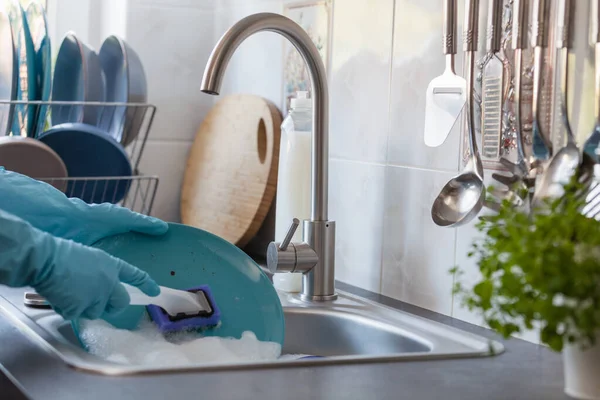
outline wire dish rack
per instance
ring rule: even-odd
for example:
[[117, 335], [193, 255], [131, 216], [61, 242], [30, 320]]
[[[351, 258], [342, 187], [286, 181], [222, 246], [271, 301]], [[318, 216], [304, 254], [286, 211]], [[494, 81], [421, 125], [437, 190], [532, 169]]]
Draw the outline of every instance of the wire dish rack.
[[36, 139], [45, 132], [64, 123], [82, 123], [100, 128], [121, 145], [129, 160], [133, 174], [129, 176], [86, 176], [50, 177], [31, 176], [32, 178], [49, 183], [63, 192], [69, 197], [77, 197], [89, 203], [97, 203], [110, 202], [147, 215], [151, 213], [159, 182], [158, 176], [147, 176], [139, 172], [139, 166], [156, 111], [155, 105], [140, 103], [94, 102], [34, 101], [16, 101], [0, 100], [0, 135], [19, 136]]
[[[38, 179], [59, 188], [63, 187], [65, 194], [69, 197], [75, 197], [82, 198], [85, 192], [91, 189], [93, 197], [97, 192], [105, 202], [114, 203], [132, 210], [150, 216], [159, 182], [158, 176], [147, 176], [135, 175], [126, 177], [81, 177], [59, 178], [40, 178]], [[117, 193], [122, 188], [127, 188], [125, 196], [122, 200], [117, 201]], [[109, 191], [109, 187], [115, 188]]]

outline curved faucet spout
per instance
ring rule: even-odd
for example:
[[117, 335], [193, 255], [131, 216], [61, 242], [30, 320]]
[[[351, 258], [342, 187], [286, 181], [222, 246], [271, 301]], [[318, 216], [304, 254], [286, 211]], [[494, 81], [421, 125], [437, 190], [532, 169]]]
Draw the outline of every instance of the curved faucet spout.
[[211, 53], [204, 72], [201, 88], [203, 92], [214, 95], [219, 94], [224, 72], [231, 57], [241, 43], [252, 34], [263, 31], [270, 31], [278, 33], [287, 38], [300, 53], [308, 68], [311, 82], [313, 101], [313, 115], [312, 154], [311, 159], [312, 171], [311, 221], [327, 221], [328, 215], [328, 91], [325, 69], [318, 50], [304, 29], [291, 20], [279, 14], [267, 13], [259, 13], [247, 17], [239, 21], [228, 30], [221, 38]]

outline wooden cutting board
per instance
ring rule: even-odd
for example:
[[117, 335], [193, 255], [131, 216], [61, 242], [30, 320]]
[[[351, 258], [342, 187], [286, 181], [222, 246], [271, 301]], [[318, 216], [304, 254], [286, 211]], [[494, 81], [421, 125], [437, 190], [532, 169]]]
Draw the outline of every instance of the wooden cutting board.
[[259, 230], [275, 197], [279, 154], [280, 132], [282, 117], [276, 106], [261, 97], [250, 95], [232, 95], [221, 98], [208, 114], [199, 129], [188, 157], [181, 194], [181, 218], [183, 223], [206, 230], [240, 247], [245, 246]]

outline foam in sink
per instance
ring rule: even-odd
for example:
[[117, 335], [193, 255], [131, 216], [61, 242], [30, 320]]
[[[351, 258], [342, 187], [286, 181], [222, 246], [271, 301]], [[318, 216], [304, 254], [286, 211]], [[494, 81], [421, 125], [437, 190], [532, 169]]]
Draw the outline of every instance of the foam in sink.
[[243, 333], [241, 339], [213, 337], [198, 337], [197, 333], [184, 331], [167, 335], [163, 335], [150, 320], [143, 320], [138, 329], [134, 331], [119, 329], [102, 320], [82, 320], [80, 335], [82, 341], [87, 347], [89, 352], [113, 362], [122, 364], [152, 366], [188, 366], [202, 364], [252, 362], [277, 360], [281, 354], [281, 347], [279, 343], [259, 341], [253, 333], [249, 331]]

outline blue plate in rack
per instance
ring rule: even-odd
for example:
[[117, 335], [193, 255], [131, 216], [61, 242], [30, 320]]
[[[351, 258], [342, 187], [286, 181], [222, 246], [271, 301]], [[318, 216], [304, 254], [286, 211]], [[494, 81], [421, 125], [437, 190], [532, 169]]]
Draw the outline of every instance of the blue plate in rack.
[[123, 199], [127, 193], [132, 182], [128, 179], [105, 179], [109, 177], [128, 177], [132, 175], [132, 167], [127, 154], [122, 146], [104, 131], [94, 126], [82, 123], [66, 123], [54, 127], [40, 135], [38, 139], [50, 147], [61, 157], [65, 164], [70, 178], [90, 178], [83, 180], [74, 180], [69, 182], [66, 193], [69, 197], [78, 197], [88, 203], [99, 203], [106, 202], [117, 203]]
[[15, 48], [13, 44], [12, 35], [12, 30], [8, 13], [4, 10], [0, 9], [0, 99], [5, 100], [0, 106], [0, 136], [9, 135], [12, 127], [12, 121], [14, 113], [14, 105], [8, 103], [9, 100], [15, 100], [17, 95], [18, 65]]
[[[6, 0], [4, 4], [10, 20], [12, 30], [13, 44], [16, 52], [18, 69], [15, 72], [17, 81], [16, 85], [17, 89], [16, 95], [16, 99], [20, 101], [29, 101], [37, 99], [37, 80], [34, 48], [26, 16], [18, 0]], [[22, 104], [15, 105], [15, 113], [12, 120], [12, 135], [19, 136], [33, 136], [34, 132], [35, 112], [35, 108]]]
[[[147, 97], [147, 87], [146, 76], [140, 59], [135, 51], [123, 40], [116, 36], [109, 36], [103, 43], [98, 54], [106, 79], [106, 101], [124, 103], [146, 103]], [[146, 109], [142, 107], [112, 106], [105, 110], [99, 122], [98, 126], [108, 131], [117, 140], [125, 146], [131, 143], [138, 135], [142, 127], [145, 117]]]
[[[98, 56], [94, 50], [83, 42], [73, 33], [69, 32], [65, 36], [61, 44], [55, 63], [52, 88], [52, 100], [56, 102], [103, 102], [105, 98], [105, 80]], [[103, 108], [95, 105], [71, 104], [67, 105], [54, 103], [51, 108], [52, 125], [76, 122], [83, 122], [90, 125], [97, 125]]]
[[[48, 35], [48, 26], [45, 12], [43, 6], [36, 2], [31, 2], [26, 10], [26, 15], [35, 54], [35, 65], [37, 89], [36, 94], [37, 96], [35, 100], [40, 100], [46, 102], [50, 100], [52, 82], [51, 65], [51, 52], [50, 39]], [[32, 136], [36, 137], [44, 131], [45, 127], [48, 108], [47, 103], [35, 108], [35, 118], [33, 126], [34, 130]]]

